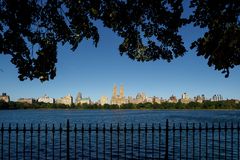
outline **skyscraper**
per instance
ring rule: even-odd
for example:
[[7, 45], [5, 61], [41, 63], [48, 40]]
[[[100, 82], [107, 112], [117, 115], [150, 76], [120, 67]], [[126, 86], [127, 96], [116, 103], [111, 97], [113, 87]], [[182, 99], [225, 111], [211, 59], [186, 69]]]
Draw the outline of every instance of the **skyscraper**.
[[117, 87], [118, 86], [114, 85], [113, 92], [113, 97], [117, 97]]
[[190, 99], [188, 95], [186, 94], [188, 93], [184, 93], [183, 92], [182, 97], [180, 100], [181, 103], [185, 103], [186, 104], [190, 102]]
[[82, 98], [82, 95], [79, 91], [78, 93], [75, 100], [75, 104], [76, 104], [80, 103]]
[[122, 84], [120, 87], [120, 96], [121, 98], [124, 97], [124, 89]]
[[100, 104], [103, 105], [108, 103], [108, 98], [105, 96], [101, 96], [100, 100]]
[[122, 84], [120, 87], [120, 92], [118, 96], [117, 93], [117, 89], [116, 85], [114, 85], [113, 90], [113, 94], [111, 100], [111, 104], [115, 104], [120, 105], [126, 103], [126, 101], [124, 95], [124, 88]]

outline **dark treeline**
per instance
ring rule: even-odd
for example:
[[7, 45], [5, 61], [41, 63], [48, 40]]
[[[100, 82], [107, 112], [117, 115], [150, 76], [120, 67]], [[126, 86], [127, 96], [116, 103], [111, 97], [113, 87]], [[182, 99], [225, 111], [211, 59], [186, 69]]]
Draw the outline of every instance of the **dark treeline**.
[[240, 103], [235, 103], [235, 101], [231, 100], [227, 100], [225, 101], [220, 101], [216, 102], [206, 101], [202, 103], [193, 102], [187, 103], [189, 104], [184, 104], [180, 102], [176, 103], [172, 103], [164, 102], [160, 104], [154, 103], [146, 103], [134, 104], [130, 103], [128, 104], [124, 104], [120, 106], [116, 105], [104, 104], [106, 105], [90, 104], [75, 105], [74, 103], [72, 106], [70, 106], [62, 104], [39, 103], [36, 102], [32, 104], [15, 102], [11, 102], [7, 103], [2, 101], [0, 101], [0, 109], [240, 109]]

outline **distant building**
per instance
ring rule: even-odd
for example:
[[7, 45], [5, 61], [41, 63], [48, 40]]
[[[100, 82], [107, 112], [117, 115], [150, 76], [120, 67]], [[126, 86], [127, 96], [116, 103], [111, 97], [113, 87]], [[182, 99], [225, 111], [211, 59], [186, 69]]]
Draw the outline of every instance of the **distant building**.
[[240, 103], [240, 101], [239, 100], [235, 100], [235, 103], [238, 104]]
[[9, 97], [6, 93], [2, 93], [2, 95], [0, 97], [0, 101], [3, 101], [8, 103], [9, 101], [10, 103], [10, 95]]
[[154, 97], [146, 97], [146, 102], [151, 103], [153, 103]]
[[79, 91], [76, 97], [75, 102], [76, 106], [78, 104], [82, 105], [80, 104], [91, 104], [92, 102], [90, 98], [89, 97], [85, 98], [83, 98], [81, 93]]
[[79, 91], [78, 93], [75, 100], [75, 104], [77, 104], [81, 103], [82, 97], [82, 95]]
[[211, 101], [223, 101], [223, 99], [222, 95], [218, 94], [215, 94], [211, 99]]
[[126, 102], [124, 95], [124, 90], [123, 86], [124, 85], [120, 86], [120, 95], [117, 95], [117, 89], [116, 85], [114, 85], [112, 98], [111, 99], [111, 104], [115, 104], [119, 105], [127, 103]]
[[49, 103], [54, 103], [54, 99], [47, 96], [47, 95], [43, 95], [45, 96], [38, 98], [38, 102]]
[[73, 99], [71, 95], [70, 94], [64, 97], [62, 97], [58, 99], [56, 99], [56, 103], [61, 104], [63, 104], [71, 106], [73, 102]]
[[101, 96], [100, 101], [100, 103], [101, 105], [108, 104], [108, 98], [105, 96]]
[[139, 93], [136, 95], [136, 103], [138, 104], [139, 103], [143, 103], [147, 102], [147, 98], [145, 93], [143, 92]]
[[157, 97], [148, 97], [144, 94], [146, 93], [140, 92], [142, 93], [138, 93], [136, 96], [136, 98], [128, 97], [127, 102], [130, 103], [136, 104], [149, 102], [152, 103], [154, 102], [152, 101], [157, 100], [155, 98]]
[[168, 102], [171, 103], [177, 103], [177, 99], [176, 96], [172, 95], [169, 99]]
[[[91, 100], [88, 96], [88, 98], [82, 98], [80, 102], [80, 104], [91, 104]], [[79, 104], [79, 103], [78, 102], [78, 104]]]
[[20, 103], [24, 103], [33, 104], [35, 101], [35, 99], [31, 98], [20, 98], [16, 101]]
[[161, 104], [162, 103], [162, 99], [158, 98], [160, 97], [155, 97], [154, 95], [153, 99], [153, 103], [156, 103]]
[[194, 97], [194, 102], [200, 103], [204, 103], [202, 102], [205, 101], [205, 96], [203, 95], [200, 96], [199, 94], [198, 96]]
[[133, 103], [133, 97], [132, 96], [128, 96], [127, 101], [127, 103]]
[[240, 102], [240, 100], [236, 99], [228, 99], [225, 101], [236, 103], [234, 104], [239, 104]]
[[190, 102], [190, 99], [188, 95], [186, 94], [188, 93], [184, 93], [183, 92], [182, 97], [180, 100], [181, 103], [185, 103], [186, 104]]

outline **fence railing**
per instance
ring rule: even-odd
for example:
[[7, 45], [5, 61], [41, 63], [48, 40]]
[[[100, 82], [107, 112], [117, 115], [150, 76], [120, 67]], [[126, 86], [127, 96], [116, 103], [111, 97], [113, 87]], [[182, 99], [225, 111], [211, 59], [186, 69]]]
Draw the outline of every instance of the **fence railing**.
[[191, 123], [181, 124], [169, 123], [167, 119], [166, 124], [100, 124], [102, 125], [94, 124], [71, 124], [68, 120], [66, 124], [53, 125], [31, 125], [7, 124], [3, 124], [0, 127], [0, 159], [67, 159], [153, 159], [235, 159], [239, 159], [239, 132], [240, 130], [239, 123], [209, 124], [200, 124]]

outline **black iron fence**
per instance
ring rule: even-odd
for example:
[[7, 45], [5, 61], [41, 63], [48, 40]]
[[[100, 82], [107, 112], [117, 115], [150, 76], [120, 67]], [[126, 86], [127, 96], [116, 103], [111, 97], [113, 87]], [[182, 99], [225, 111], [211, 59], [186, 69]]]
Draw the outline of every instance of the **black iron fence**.
[[229, 123], [207, 124], [197, 124], [191, 123], [181, 124], [169, 123], [167, 119], [166, 124], [103, 124], [99, 125], [83, 124], [70, 124], [68, 120], [66, 124], [60, 124], [57, 126], [53, 125], [24, 125], [2, 124], [0, 134], [0, 159], [67, 159], [174, 159], [239, 159], [239, 133], [240, 129], [239, 124]]

